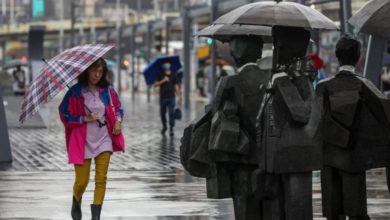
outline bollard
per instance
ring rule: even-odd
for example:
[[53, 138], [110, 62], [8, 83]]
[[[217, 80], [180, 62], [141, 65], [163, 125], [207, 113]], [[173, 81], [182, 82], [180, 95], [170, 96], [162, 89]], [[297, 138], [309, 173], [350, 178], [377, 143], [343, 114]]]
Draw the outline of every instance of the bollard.
[[2, 90], [0, 87], [0, 163], [5, 162], [12, 162], [12, 158], [10, 144], [8, 132], [7, 121], [6, 121], [4, 104], [3, 99]]

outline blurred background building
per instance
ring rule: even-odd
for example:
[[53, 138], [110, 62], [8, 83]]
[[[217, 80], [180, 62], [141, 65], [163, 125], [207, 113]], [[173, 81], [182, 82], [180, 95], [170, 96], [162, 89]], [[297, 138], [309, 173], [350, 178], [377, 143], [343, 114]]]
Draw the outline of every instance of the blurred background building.
[[[115, 43], [119, 46], [108, 55], [108, 59], [113, 61], [113, 71], [124, 73], [121, 82], [122, 89], [129, 89], [132, 82], [131, 76], [134, 72], [135, 89], [141, 88], [143, 84], [141, 73], [145, 65], [155, 56], [161, 54], [180, 54], [183, 62], [185, 56], [189, 56], [189, 75], [193, 79], [198, 69], [200, 61], [207, 59], [210, 54], [210, 46], [213, 42], [209, 39], [192, 37], [198, 30], [210, 24], [211, 11], [213, 0], [61, 0], [0, 0], [0, 64], [4, 64], [14, 59], [22, 59], [29, 60], [29, 32], [36, 27], [43, 28], [43, 48], [42, 57], [49, 58], [61, 51], [74, 45], [89, 43]], [[368, 0], [294, 0], [320, 11], [343, 27], [343, 7], [349, 8], [349, 15], [355, 12]], [[336, 72], [338, 64], [334, 56], [334, 46], [340, 34], [338, 31], [322, 31], [312, 36], [316, 42], [312, 47], [312, 52], [319, 53], [325, 62], [325, 72], [331, 75]], [[218, 10], [216, 14], [217, 17], [233, 9], [256, 0], [217, 0]], [[217, 42], [217, 54], [233, 67], [234, 63], [229, 54], [228, 45]], [[368, 40], [367, 35], [358, 35], [363, 43], [362, 59], [357, 70], [362, 70], [364, 64], [365, 50]], [[188, 44], [190, 52], [185, 54], [184, 41]], [[195, 88], [195, 80], [191, 80], [191, 88]], [[187, 24], [190, 34], [184, 35]]]

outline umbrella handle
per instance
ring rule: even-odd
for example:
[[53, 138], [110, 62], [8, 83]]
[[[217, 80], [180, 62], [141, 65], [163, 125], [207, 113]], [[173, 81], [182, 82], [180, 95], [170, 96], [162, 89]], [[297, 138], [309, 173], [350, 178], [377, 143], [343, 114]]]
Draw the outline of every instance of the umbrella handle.
[[[96, 120], [100, 128], [106, 125], [106, 120], [104, 123], [99, 120], [101, 119], [98, 119]], [[84, 103], [84, 106], [87, 110], [89, 113], [93, 113], [92, 112]], [[70, 89], [70, 87], [71, 86], [67, 85], [68, 89]], [[43, 60], [46, 62], [44, 59]]]
[[[102, 120], [98, 119], [96, 120], [100, 128], [106, 125], [106, 120], [104, 123], [100, 121]], [[92, 112], [84, 103], [84, 106], [87, 110], [89, 113], [93, 113]]]

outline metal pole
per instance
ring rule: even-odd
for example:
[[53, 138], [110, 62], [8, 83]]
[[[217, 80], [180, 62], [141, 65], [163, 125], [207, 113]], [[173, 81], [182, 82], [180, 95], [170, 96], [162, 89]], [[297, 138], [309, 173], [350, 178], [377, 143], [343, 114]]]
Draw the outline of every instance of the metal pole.
[[10, 23], [13, 24], [15, 23], [15, 5], [14, 0], [11, 0], [10, 3]]
[[184, 49], [183, 53], [184, 57], [184, 77], [183, 75], [184, 81], [184, 106], [186, 109], [190, 109], [190, 93], [191, 89], [190, 86], [191, 78], [190, 57], [191, 57], [190, 53], [191, 29], [192, 23], [191, 19], [189, 15], [189, 8], [185, 6], [184, 10], [183, 19], [183, 35]]
[[122, 41], [122, 26], [119, 26], [117, 32], [117, 51], [118, 59], [117, 66], [118, 84], [118, 94], [120, 97], [122, 89], [121, 82], [121, 74], [122, 56], [122, 51], [121, 47]]
[[96, 44], [96, 27], [95, 10], [95, 0], [91, 0], [91, 6], [89, 7], [92, 7], [92, 22], [90, 31], [91, 35], [91, 42], [94, 44]]
[[1, 45], [2, 59], [3, 57], [2, 62], [3, 67], [5, 64], [6, 49], [6, 41], [4, 40], [5, 41], [0, 41]]
[[140, 67], [141, 57], [137, 55], [137, 60], [136, 75], [137, 79], [136, 83], [137, 81], [136, 87], [137, 91], [139, 91], [140, 79], [141, 78], [140, 75]]
[[179, 9], [179, 4], [178, 0], [175, 0], [174, 3], [174, 7], [175, 11], [178, 11]]
[[[137, 21], [136, 19], [137, 25], [140, 25], [141, 21], [141, 19], [142, 5], [141, 0], [137, 0]], [[140, 71], [139, 72], [140, 66], [140, 58], [137, 54], [137, 72], [136, 70], [137, 75], [137, 79], [139, 79], [139, 75]], [[139, 86], [139, 80], [137, 80], [137, 85], [136, 87], [138, 92]], [[144, 42], [144, 40], [141, 41]], [[135, 42], [137, 43], [136, 40]], [[135, 36], [136, 38], [136, 35]]]
[[[142, 7], [141, 0], [137, 0], [137, 9], [138, 13], [140, 13], [142, 9]], [[139, 20], [138, 21], [139, 23]]]
[[117, 33], [117, 54], [118, 58], [117, 63], [118, 89], [118, 95], [121, 96], [121, 88], [122, 90], [121, 81], [121, 73], [122, 55], [121, 45], [122, 41], [122, 29], [120, 13], [120, 0], [118, 0], [116, 1], [117, 19], [116, 25]]
[[77, 45], [84, 44], [85, 42], [85, 38], [84, 27], [84, 23], [81, 23], [78, 30], [79, 30], [78, 39]]
[[346, 33], [351, 34], [352, 32], [352, 27], [348, 22], [349, 19], [352, 15], [352, 11], [351, 0], [341, 0], [340, 3], [340, 17], [341, 29], [342, 33]]
[[311, 37], [314, 41], [315, 47], [315, 51], [313, 51], [314, 53], [319, 54], [320, 50], [320, 34], [319, 30], [315, 29], [311, 31]]
[[379, 88], [380, 79], [380, 75], [382, 70], [383, 63], [384, 49], [386, 45], [386, 38], [370, 35], [368, 48], [367, 51], [365, 67], [364, 72], [364, 76], [374, 83], [373, 84]]
[[76, 3], [72, 0], [71, 5], [71, 28], [70, 33], [71, 31], [71, 47], [75, 46], [74, 45], [74, 37], [75, 21], [75, 11]]
[[131, 46], [131, 59], [132, 79], [131, 96], [133, 101], [135, 98], [135, 66], [136, 48], [136, 44], [135, 40], [136, 36], [136, 30], [137, 28], [135, 24], [133, 24], [132, 29]]
[[2, 89], [0, 86], [0, 162], [12, 162], [12, 158], [10, 142], [9, 139], [8, 128], [7, 124], [3, 99]]
[[[64, 47], [64, 29], [62, 25], [61, 25], [60, 29], [59, 44], [59, 52], [63, 51]], [[64, 0], [61, 0], [60, 3], [61, 7], [60, 8], [60, 20], [63, 21], [64, 19]]]
[[5, 18], [6, 17], [6, 13], [7, 9], [6, 4], [6, 0], [2, 0], [2, 14]]
[[[191, 68], [192, 73], [197, 73], [199, 70], [199, 59], [197, 55], [197, 48], [199, 48], [199, 40], [193, 37], [193, 33], [197, 33], [199, 31], [199, 27], [198, 23], [194, 22], [193, 23], [192, 28], [191, 37], [193, 44], [189, 44], [191, 45], [191, 65], [190, 70]], [[194, 85], [196, 89], [196, 84], [195, 86], [194, 82], [196, 79], [193, 81], [192, 82], [193, 77], [191, 77], [191, 87], [192, 89]], [[193, 76], [195, 75], [190, 75]]]
[[[211, 75], [210, 79], [211, 89], [211, 95], [212, 99], [213, 99], [215, 92], [215, 88], [217, 83], [216, 80], [216, 67], [217, 49], [215, 40], [213, 40], [211, 46]], [[218, 0], [212, 0], [211, 13], [210, 19], [210, 23], [213, 23], [216, 18], [217, 18], [218, 8]]]
[[169, 42], [170, 38], [169, 40], [170, 36], [170, 17], [167, 17], [166, 20], [165, 33], [166, 31], [165, 38], [165, 54], [167, 54], [168, 56], [169, 52]]
[[[147, 63], [149, 63], [151, 58], [151, 54], [152, 40], [152, 22], [150, 21], [148, 21], [147, 26], [147, 30], [146, 45], [147, 43], [146, 59]], [[147, 88], [147, 101], [149, 104], [151, 97], [151, 86], [148, 85]]]
[[[140, 80], [139, 79], [140, 59], [136, 53], [137, 45], [136, 39], [137, 35], [136, 34], [137, 30], [137, 26], [134, 26], [134, 30], [133, 35], [134, 39], [134, 53], [132, 53], [132, 55], [133, 65], [135, 64], [135, 60], [137, 57], [137, 68], [135, 71], [134, 66], [133, 66], [133, 70], [134, 74], [133, 79], [133, 88], [134, 92], [133, 93], [135, 97], [135, 93], [136, 89], [138, 92]], [[136, 19], [137, 24], [135, 25], [139, 25], [140, 23], [140, 15], [142, 7], [141, 6], [141, 1], [139, 0], [137, 2], [137, 21]], [[137, 84], [135, 84], [134, 79], [135, 81], [135, 77], [137, 77]]]
[[158, 0], [154, 0], [153, 2], [154, 6], [154, 10], [155, 20], [156, 20], [160, 17], [160, 13], [158, 7]]

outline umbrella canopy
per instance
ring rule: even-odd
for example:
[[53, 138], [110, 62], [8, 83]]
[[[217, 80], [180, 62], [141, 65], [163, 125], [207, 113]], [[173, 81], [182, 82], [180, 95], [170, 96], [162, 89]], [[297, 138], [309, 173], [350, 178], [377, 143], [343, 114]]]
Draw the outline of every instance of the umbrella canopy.
[[147, 65], [143, 72], [147, 85], [152, 85], [155, 81], [158, 75], [159, 74], [163, 72], [163, 68], [162, 65], [167, 62], [171, 64], [171, 72], [176, 73], [182, 66], [178, 55], [169, 55], [171, 56], [164, 55], [160, 55], [162, 56], [157, 56], [152, 62]]
[[21, 66], [28, 66], [29, 64], [28, 62], [20, 60], [21, 59], [15, 59], [17, 60], [13, 60], [6, 63], [3, 67], [3, 69], [16, 68], [14, 67]]
[[390, 17], [390, 0], [372, 0], [363, 5], [356, 13], [356, 14], [349, 19], [349, 23], [350, 23], [354, 26], [356, 31], [365, 33], [369, 34], [378, 35], [386, 38], [390, 36], [390, 25], [389, 21]]
[[231, 40], [232, 37], [237, 36], [243, 35], [250, 36], [262, 36], [264, 43], [268, 43], [272, 42], [272, 34], [271, 27], [266, 26], [250, 25], [228, 24], [215, 24], [207, 27], [198, 32], [196, 36], [203, 37], [209, 37], [214, 38], [223, 42], [227, 42]]
[[254, 25], [275, 26], [273, 25], [299, 27], [315, 29], [338, 29], [338, 26], [334, 22], [318, 11], [316, 10], [298, 3], [292, 2], [261, 1], [259, 2], [248, 4], [240, 7], [225, 14], [214, 21], [214, 24], [239, 24]]
[[30, 86], [25, 95], [19, 119], [20, 124], [37, 112], [42, 104], [46, 103], [52, 99], [61, 89], [65, 87], [98, 59], [104, 55], [109, 50], [115, 46], [113, 45], [97, 44], [87, 44], [68, 49], [46, 62], [45, 66], [41, 70], [38, 76], [32, 81]]
[[116, 68], [117, 64], [118, 63], [112, 60], [106, 59], [105, 59], [107, 66], [109, 69], [113, 69]]

